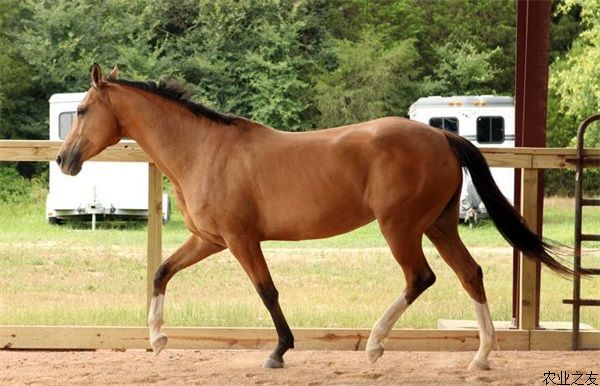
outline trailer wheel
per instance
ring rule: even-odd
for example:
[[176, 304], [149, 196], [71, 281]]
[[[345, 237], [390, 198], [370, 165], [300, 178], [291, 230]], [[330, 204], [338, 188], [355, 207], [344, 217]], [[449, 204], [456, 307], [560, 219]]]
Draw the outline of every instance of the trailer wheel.
[[473, 227], [478, 225], [479, 221], [479, 212], [477, 209], [473, 208], [469, 208], [466, 212], [464, 222], [469, 225], [470, 228], [474, 228]]

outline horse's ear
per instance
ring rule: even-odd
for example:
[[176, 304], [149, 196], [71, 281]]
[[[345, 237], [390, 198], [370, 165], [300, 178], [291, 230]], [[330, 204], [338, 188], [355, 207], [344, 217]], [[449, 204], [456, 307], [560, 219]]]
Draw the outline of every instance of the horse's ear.
[[93, 87], [98, 87], [101, 85], [102, 81], [102, 72], [100, 66], [96, 63], [94, 63], [91, 67], [90, 72], [91, 70], [91, 75], [92, 83]]
[[118, 66], [115, 64], [114, 68], [112, 69], [108, 75], [108, 78], [115, 80], [119, 79], [118, 78]]

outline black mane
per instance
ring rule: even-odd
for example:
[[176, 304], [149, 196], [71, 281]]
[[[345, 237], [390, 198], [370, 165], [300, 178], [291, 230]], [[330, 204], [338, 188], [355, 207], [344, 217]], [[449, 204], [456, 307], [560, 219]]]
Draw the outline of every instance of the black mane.
[[109, 77], [106, 79], [110, 82], [133, 87], [141, 90], [148, 91], [154, 94], [178, 103], [184, 106], [196, 115], [224, 124], [229, 125], [233, 124], [235, 117], [231, 115], [223, 114], [191, 100], [192, 93], [188, 86], [174, 79], [155, 81], [151, 80], [145, 81], [135, 81], [120, 79], [116, 79]]

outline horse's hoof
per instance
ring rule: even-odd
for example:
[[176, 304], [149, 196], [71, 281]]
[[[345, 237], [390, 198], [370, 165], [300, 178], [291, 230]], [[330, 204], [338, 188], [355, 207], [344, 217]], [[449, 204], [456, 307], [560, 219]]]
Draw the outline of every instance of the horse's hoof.
[[284, 367], [284, 363], [283, 361], [279, 361], [270, 357], [260, 366], [263, 368], [273, 368], [271, 369], [278, 368], [282, 368]]
[[160, 333], [151, 341], [151, 345], [154, 353], [157, 355], [164, 349], [166, 345], [168, 340], [166, 335], [162, 333]]
[[471, 363], [468, 368], [469, 371], [479, 371], [490, 370], [490, 368], [489, 363], [487, 359], [482, 360], [474, 359]]
[[384, 353], [384, 349], [382, 345], [380, 344], [375, 347], [370, 349], [366, 349], [367, 358], [370, 364], [374, 364], [383, 354]]

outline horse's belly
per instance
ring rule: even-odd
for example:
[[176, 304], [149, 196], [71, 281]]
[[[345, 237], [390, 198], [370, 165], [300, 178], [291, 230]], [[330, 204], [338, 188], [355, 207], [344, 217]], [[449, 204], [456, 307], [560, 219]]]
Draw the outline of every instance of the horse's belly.
[[299, 240], [325, 238], [348, 232], [372, 221], [374, 217], [372, 211], [361, 202], [350, 202], [346, 201], [322, 203], [306, 200], [298, 203], [290, 202], [275, 213], [265, 216], [264, 227], [264, 238], [274, 240]]

